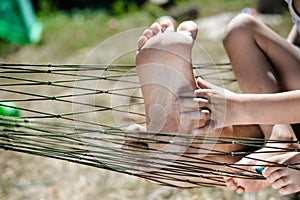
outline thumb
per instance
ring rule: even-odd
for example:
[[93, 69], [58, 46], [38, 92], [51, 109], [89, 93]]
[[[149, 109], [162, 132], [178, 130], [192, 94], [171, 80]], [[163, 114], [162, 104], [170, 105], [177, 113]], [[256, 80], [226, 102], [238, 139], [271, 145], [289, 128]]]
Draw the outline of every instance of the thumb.
[[201, 89], [210, 89], [209, 83], [205, 81], [200, 77], [198, 77], [196, 81], [198, 85]]

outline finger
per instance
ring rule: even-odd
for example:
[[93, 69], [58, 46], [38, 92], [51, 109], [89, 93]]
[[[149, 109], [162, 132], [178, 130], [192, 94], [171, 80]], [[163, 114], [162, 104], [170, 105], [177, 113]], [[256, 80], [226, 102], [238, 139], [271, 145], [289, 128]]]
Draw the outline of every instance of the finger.
[[209, 102], [209, 100], [201, 98], [194, 98], [193, 101], [197, 103], [197, 105], [200, 109], [207, 110], [211, 111], [213, 109], [210, 107], [214, 106]]
[[193, 98], [193, 101], [197, 102], [199, 104], [206, 104], [210, 103], [208, 99], [203, 97], [196, 97], [198, 98]]
[[181, 114], [180, 112], [181, 116], [188, 118], [192, 120], [209, 120], [210, 114], [211, 113], [207, 110], [197, 110], [195, 111], [181, 112]]
[[200, 77], [198, 77], [196, 81], [196, 82], [201, 89], [210, 89], [211, 88], [209, 83], [205, 81]]
[[[187, 108], [192, 108], [192, 110], [197, 109], [200, 107], [198, 106], [202, 104], [200, 103], [199, 103], [193, 100], [193, 98], [178, 98], [177, 101], [178, 104], [180, 104], [180, 107]], [[206, 105], [205, 103], [202, 105]]]
[[212, 94], [212, 90], [210, 89], [196, 89], [194, 92], [194, 94], [198, 97], [207, 98], [208, 97], [211, 92]]
[[203, 100], [196, 100], [195, 102], [193, 98], [193, 100], [189, 99], [183, 99], [185, 100], [180, 100], [176, 102], [178, 103], [180, 107], [182, 112], [193, 111], [206, 110], [210, 111], [211, 109], [211, 105], [209, 103], [205, 102], [205, 100], [201, 101]]

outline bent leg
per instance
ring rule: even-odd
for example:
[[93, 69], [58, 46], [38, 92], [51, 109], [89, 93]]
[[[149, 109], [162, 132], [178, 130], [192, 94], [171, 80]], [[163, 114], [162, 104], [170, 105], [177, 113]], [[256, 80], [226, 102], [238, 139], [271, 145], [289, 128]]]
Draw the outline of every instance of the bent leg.
[[[171, 132], [175, 134], [179, 133], [187, 134], [191, 134], [193, 129], [197, 127], [198, 123], [193, 123], [189, 120], [185, 120], [179, 117], [180, 109], [180, 105], [178, 105], [176, 97], [180, 90], [190, 91], [191, 95], [196, 88], [196, 86], [192, 69], [191, 56], [191, 52], [198, 29], [196, 24], [192, 22], [185, 22], [184, 24], [180, 24], [177, 31], [175, 33], [172, 23], [168, 21], [162, 24], [154, 23], [149, 29], [145, 31], [143, 36], [140, 37], [139, 42], [140, 50], [137, 55], [136, 63], [138, 74], [144, 100], [146, 114], [147, 130], [153, 132]], [[152, 147], [163, 149], [166, 145], [152, 144]], [[160, 137], [161, 140], [172, 140], [173, 138]]]
[[[191, 22], [187, 22], [180, 24], [176, 32], [172, 23], [167, 22], [163, 24], [154, 23], [149, 29], [147, 29], [139, 39], [138, 46], [140, 50], [137, 55], [136, 62], [137, 70], [141, 86], [146, 112], [146, 122], [149, 140], [150, 141], [146, 146], [151, 150], [151, 156], [164, 161], [167, 166], [174, 160], [197, 166], [197, 168], [205, 167], [209, 170], [214, 170], [218, 173], [221, 173], [217, 170], [223, 170], [224, 163], [235, 163], [240, 157], [226, 154], [229, 152], [238, 151], [244, 148], [240, 145], [230, 143], [232, 137], [261, 137], [260, 129], [255, 126], [244, 126], [226, 127], [220, 130], [219, 133], [208, 133], [207, 136], [220, 136], [224, 137], [228, 136], [230, 141], [226, 144], [220, 143], [206, 145], [202, 144], [203, 140], [194, 140], [192, 130], [197, 127], [205, 125], [206, 122], [192, 121], [183, 117], [179, 114], [181, 110], [180, 104], [177, 100], [177, 93], [182, 91], [190, 91], [193, 96], [196, 85], [192, 69], [191, 54], [193, 44], [197, 31], [197, 26]], [[209, 179], [210, 175], [204, 174], [205, 180], [202, 173], [197, 173], [191, 172], [190, 177], [183, 174], [174, 175], [178, 181], [172, 184], [183, 187], [191, 187], [201, 183], [214, 184], [222, 185], [222, 175], [219, 176], [219, 182], [214, 179]], [[154, 170], [161, 166], [156, 166], [154, 162], [148, 163], [152, 164], [147, 170]], [[183, 134], [189, 135], [193, 137], [176, 137]], [[171, 152], [170, 154], [166, 153], [161, 153], [161, 151]], [[173, 133], [169, 134], [154, 134], [156, 133]], [[211, 151], [214, 155], [208, 155]], [[215, 155], [218, 153], [222, 155]]]
[[266, 26], [248, 15], [240, 14], [229, 24], [224, 37], [224, 46], [227, 52], [237, 79], [242, 91], [246, 93], [271, 93], [299, 89], [300, 87], [300, 65], [300, 55], [296, 48], [294, 48], [292, 44], [288, 43], [285, 39], [278, 35]]
[[[232, 66], [234, 72], [241, 89], [245, 93], [275, 93], [290, 90], [300, 89], [300, 65], [300, 54], [293, 46], [266, 26], [258, 21], [254, 18], [248, 15], [240, 14], [229, 24], [223, 41], [226, 50], [230, 59]], [[269, 126], [271, 125], [260, 125], [263, 131], [266, 139], [282, 140], [289, 141], [296, 140], [295, 134], [288, 125]], [[249, 156], [260, 159], [264, 159], [265, 156], [269, 157], [271, 155], [263, 154], [254, 154]], [[249, 186], [245, 191], [254, 191], [260, 188], [250, 188], [252, 184], [242, 183]], [[279, 144], [278, 148], [291, 148], [290, 144]], [[255, 162], [243, 159], [240, 164], [244, 162], [253, 163]], [[270, 151], [270, 149], [264, 148], [259, 151]], [[236, 187], [241, 181], [237, 180]], [[243, 192], [241, 188], [240, 192]]]
[[[300, 55], [296, 48], [263, 24], [258, 21], [254, 18], [248, 15], [240, 14], [229, 24], [224, 39], [224, 46], [230, 59], [232, 66], [234, 72], [241, 89], [245, 93], [275, 93], [290, 90], [300, 89]], [[262, 126], [262, 127], [266, 134], [271, 134], [272, 127], [268, 126]], [[294, 138], [294, 134], [284, 134], [282, 138]]]

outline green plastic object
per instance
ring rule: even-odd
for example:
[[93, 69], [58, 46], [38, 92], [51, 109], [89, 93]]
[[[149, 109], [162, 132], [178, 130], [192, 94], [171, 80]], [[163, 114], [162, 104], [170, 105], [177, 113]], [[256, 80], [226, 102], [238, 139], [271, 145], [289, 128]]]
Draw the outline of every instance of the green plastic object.
[[6, 103], [0, 103], [0, 116], [18, 117], [20, 117], [20, 113], [19, 109], [17, 109], [15, 104], [11, 103], [4, 102]]
[[37, 21], [32, 4], [30, 0], [0, 0], [0, 37], [5, 40], [16, 43], [23, 44], [36, 43], [40, 40], [43, 27], [41, 23]]

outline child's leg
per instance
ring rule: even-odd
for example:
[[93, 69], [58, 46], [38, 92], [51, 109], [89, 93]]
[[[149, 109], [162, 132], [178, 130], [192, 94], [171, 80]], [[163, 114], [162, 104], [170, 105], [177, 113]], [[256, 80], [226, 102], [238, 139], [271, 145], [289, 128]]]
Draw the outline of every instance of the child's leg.
[[229, 24], [224, 39], [224, 45], [229, 57], [238, 82], [243, 92], [248, 93], [270, 93], [279, 92], [287, 90], [294, 90], [300, 88], [300, 68], [299, 64], [300, 60], [300, 55], [296, 48], [263, 24], [259, 22], [249, 15], [244, 14], [240, 14]]
[[[218, 180], [210, 179], [208, 173], [198, 172], [194, 174], [191, 171], [190, 176], [183, 174], [170, 175], [169, 180], [166, 180], [161, 177], [153, 177], [153, 171], [160, 172], [159, 168], [163, 168], [162, 164], [170, 165], [168, 164], [177, 165], [170, 162], [179, 160], [197, 166], [197, 168], [206, 167], [209, 169], [224, 170], [223, 163], [235, 163], [239, 159], [237, 156], [213, 155], [202, 155], [211, 153], [209, 150], [217, 150], [224, 152], [240, 151], [244, 146], [233, 144], [217, 144], [208, 147], [203, 144], [201, 140], [194, 140], [183, 137], [175, 137], [179, 134], [188, 134], [193, 137], [192, 129], [207, 122], [192, 121], [179, 115], [180, 109], [180, 103], [176, 101], [177, 92], [191, 90], [191, 96], [196, 88], [194, 77], [192, 70], [191, 53], [193, 44], [197, 31], [197, 26], [191, 22], [187, 22], [180, 24], [178, 29], [174, 32], [174, 27], [169, 21], [161, 24], [155, 23], [143, 33], [138, 42], [139, 52], [136, 59], [136, 64], [145, 105], [147, 126], [147, 136], [141, 134], [141, 137], [146, 137], [154, 141], [144, 144], [138, 141], [146, 141], [129, 137], [125, 137], [126, 143], [123, 150], [133, 151], [141, 146], [144, 154], [148, 154], [150, 160], [144, 159], [143, 166], [149, 165], [145, 171], [140, 171], [145, 178], [152, 177], [152, 181], [171, 184], [183, 187], [191, 187], [196, 186], [202, 182], [220, 185], [222, 180], [221, 174]], [[225, 128], [216, 133], [221, 136], [248, 137], [261, 137], [261, 130], [256, 126], [235, 126]], [[172, 133], [172, 137], [157, 135], [154, 134], [159, 132], [162, 133]], [[139, 126], [132, 126], [131, 130], [143, 131], [143, 128]], [[151, 157], [160, 162], [160, 165], [150, 159]], [[176, 154], [168, 153], [160, 153], [163, 151], [169, 152], [173, 152]], [[208, 133], [210, 137], [215, 133]], [[210, 149], [205, 151], [203, 147]], [[179, 142], [184, 145], [175, 144]], [[148, 148], [149, 152], [144, 151]], [[210, 160], [213, 164], [209, 164]], [[132, 170], [136, 173], [140, 172]]]
[[[176, 97], [180, 90], [185, 90], [190, 91], [190, 95], [193, 95], [193, 92], [196, 88], [196, 86], [192, 69], [191, 56], [191, 52], [198, 29], [196, 24], [192, 22], [186, 22], [180, 25], [175, 33], [172, 22], [168, 20], [161, 24], [155, 23], [149, 29], [145, 31], [143, 36], [141, 36], [138, 43], [140, 50], [137, 55], [136, 64], [145, 105], [147, 126], [147, 130], [153, 132], [191, 133], [198, 125], [198, 123], [192, 123], [179, 117], [180, 107], [177, 102]], [[153, 144], [157, 149], [159, 144]], [[163, 140], [172, 139], [164, 137]], [[165, 145], [161, 145], [162, 149]]]
[[[234, 19], [228, 26], [228, 28], [224, 38], [224, 45], [231, 61], [233, 69], [241, 89], [245, 93], [273, 93], [298, 89], [300, 88], [300, 79], [298, 78], [300, 74], [300, 68], [299, 64], [300, 60], [300, 55], [296, 48], [263, 24], [259, 22], [249, 15], [241, 14]], [[262, 126], [266, 134], [271, 133], [271, 126]], [[280, 137], [287, 138], [294, 138], [294, 134], [290, 135], [286, 134]]]
[[[300, 89], [300, 65], [300, 55], [294, 47], [283, 38], [274, 33], [274, 32], [263, 24], [259, 22], [249, 15], [241, 14], [234, 19], [228, 26], [228, 28], [224, 38], [224, 45], [229, 57], [235, 74], [241, 89], [245, 93], [273, 93], [289, 90]], [[261, 125], [261, 127], [264, 132], [266, 139], [285, 140], [295, 140], [296, 138], [291, 128], [287, 125], [273, 126]], [[252, 157], [264, 159], [264, 154], [249, 155]], [[251, 183], [246, 185], [250, 185], [250, 187], [244, 188], [247, 191], [252, 191], [257, 189], [251, 188]], [[281, 148], [290, 148], [289, 144], [282, 144]], [[240, 162], [250, 162], [244, 160]], [[238, 183], [232, 185], [236, 187]], [[243, 192], [242, 188], [239, 192]]]

